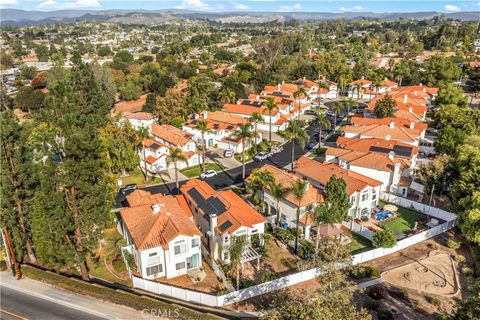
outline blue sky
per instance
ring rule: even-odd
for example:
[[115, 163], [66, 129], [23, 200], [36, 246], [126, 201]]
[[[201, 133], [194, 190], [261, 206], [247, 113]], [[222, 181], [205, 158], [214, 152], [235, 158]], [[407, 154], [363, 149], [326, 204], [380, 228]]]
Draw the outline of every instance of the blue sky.
[[40, 10], [45, 11], [63, 9], [94, 9], [98, 10], [115, 9], [142, 9], [151, 10], [156, 9], [179, 8], [200, 11], [216, 12], [227, 11], [245, 11], [310, 12], [403, 12], [426, 11], [450, 12], [469, 11], [480, 11], [480, 0], [473, 1], [451, 0], [452, 1], [424, 0], [415, 1], [409, 0], [380, 0], [358, 1], [334, 0], [301, 0], [297, 1], [285, 0], [227, 0], [223, 1], [213, 0], [146, 0], [142, 1], [112, 0], [0, 0], [0, 7], [5, 8], [15, 8], [27, 10]]

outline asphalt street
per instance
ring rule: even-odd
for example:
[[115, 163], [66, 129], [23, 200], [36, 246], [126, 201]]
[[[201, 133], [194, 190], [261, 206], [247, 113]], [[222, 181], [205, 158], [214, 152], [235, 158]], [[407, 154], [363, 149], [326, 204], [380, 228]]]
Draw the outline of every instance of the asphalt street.
[[9, 287], [1, 286], [0, 289], [1, 304], [0, 311], [0, 319], [5, 320], [33, 319], [37, 320], [75, 320], [79, 319], [86, 320], [100, 320], [107, 319], [63, 305], [22, 292], [13, 289]]
[[[215, 189], [223, 189], [242, 182], [242, 166], [241, 166], [220, 172], [215, 176], [204, 180]], [[291, 163], [291, 156], [292, 142], [288, 142], [283, 145], [283, 151], [275, 154], [270, 158], [262, 162], [254, 161], [247, 163], [245, 168], [247, 178], [251, 171], [262, 166], [267, 163], [283, 168]], [[170, 183], [148, 186], [140, 189], [148, 191], [153, 194], [161, 193], [165, 194], [169, 194], [177, 192], [175, 189], [175, 182]], [[318, 137], [315, 137], [315, 133], [318, 133], [319, 127], [315, 124], [310, 124], [305, 130], [310, 137], [308, 144], [311, 143], [315, 145], [318, 143]], [[306, 154], [307, 150], [299, 145], [295, 141], [294, 146], [295, 160]], [[116, 208], [120, 208], [124, 206], [125, 195], [118, 193], [116, 199]], [[343, 119], [339, 118], [338, 120], [339, 124]], [[181, 185], [187, 181], [184, 181], [179, 184]], [[329, 132], [329, 130], [323, 130]]]

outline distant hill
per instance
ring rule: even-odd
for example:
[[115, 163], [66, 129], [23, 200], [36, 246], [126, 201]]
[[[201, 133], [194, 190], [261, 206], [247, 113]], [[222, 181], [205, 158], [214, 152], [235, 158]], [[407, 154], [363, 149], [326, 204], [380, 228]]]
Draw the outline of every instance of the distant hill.
[[97, 21], [107, 21], [130, 24], [147, 24], [158, 23], [168, 21], [175, 19], [208, 19], [226, 23], [231, 22], [241, 23], [250, 22], [284, 21], [294, 19], [306, 21], [314, 21], [330, 19], [348, 19], [377, 18], [386, 20], [405, 19], [430, 19], [436, 16], [461, 20], [469, 20], [480, 21], [480, 12], [466, 12], [448, 13], [428, 12], [394, 13], [352, 12], [335, 13], [323, 12], [214, 12], [198, 12], [186, 10], [169, 9], [163, 10], [78, 10], [38, 11], [27, 11], [15, 9], [1, 9], [0, 14], [2, 25], [9, 26], [24, 26], [60, 22], [67, 23], [82, 20]]

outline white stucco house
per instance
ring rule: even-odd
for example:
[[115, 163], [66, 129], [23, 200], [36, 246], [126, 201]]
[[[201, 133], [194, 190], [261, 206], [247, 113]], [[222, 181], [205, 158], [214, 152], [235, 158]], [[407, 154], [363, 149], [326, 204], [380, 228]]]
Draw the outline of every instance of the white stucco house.
[[370, 214], [372, 210], [378, 203], [381, 190], [382, 182], [376, 180], [340, 166], [334, 163], [321, 163], [303, 156], [297, 162], [295, 170], [295, 174], [303, 178], [308, 180], [311, 185], [323, 190], [332, 175], [334, 175], [338, 178], [342, 178], [346, 184], [346, 190], [351, 202], [351, 207], [348, 214], [354, 219], [361, 218], [361, 216]]
[[127, 196], [128, 207], [120, 209], [118, 228], [127, 242], [127, 249], [135, 261], [135, 269], [131, 271], [146, 279], [165, 278], [171, 278], [186, 274], [190, 270], [200, 268], [202, 264], [201, 249], [201, 233], [193, 222], [192, 213], [182, 196], [163, 195], [159, 194], [152, 195], [147, 191], [137, 190]]
[[128, 121], [134, 129], [139, 130], [143, 128], [149, 131], [150, 131], [151, 125], [155, 123], [155, 118], [152, 113], [144, 112], [125, 112], [122, 114], [122, 118]]
[[231, 190], [220, 191], [216, 191], [204, 181], [197, 179], [192, 179], [179, 188], [185, 198], [193, 214], [194, 221], [199, 228], [203, 235], [203, 244], [213, 258], [214, 259], [224, 263], [228, 263], [230, 258], [229, 253], [229, 246], [236, 238], [241, 237], [247, 241], [248, 245], [244, 255], [252, 257], [257, 260], [260, 256], [255, 251], [255, 247], [264, 246], [263, 236], [265, 229], [265, 224], [267, 220], [252, 207]]

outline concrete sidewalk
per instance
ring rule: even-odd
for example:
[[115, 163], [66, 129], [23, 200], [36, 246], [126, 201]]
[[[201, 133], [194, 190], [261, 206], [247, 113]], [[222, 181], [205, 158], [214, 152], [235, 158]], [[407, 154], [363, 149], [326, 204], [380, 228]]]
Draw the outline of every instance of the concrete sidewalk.
[[148, 313], [135, 310], [124, 306], [118, 305], [62, 290], [32, 279], [24, 278], [17, 280], [8, 272], [0, 272], [0, 287], [4, 287], [30, 295], [47, 301], [45, 303], [51, 303], [54, 308], [55, 304], [64, 306], [68, 308], [78, 310], [99, 317], [107, 319], [126, 319], [163, 319], [158, 317], [153, 317]]

